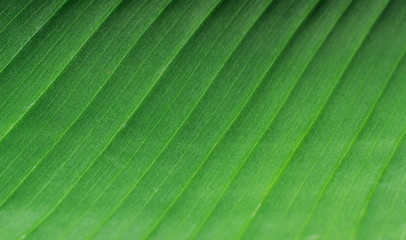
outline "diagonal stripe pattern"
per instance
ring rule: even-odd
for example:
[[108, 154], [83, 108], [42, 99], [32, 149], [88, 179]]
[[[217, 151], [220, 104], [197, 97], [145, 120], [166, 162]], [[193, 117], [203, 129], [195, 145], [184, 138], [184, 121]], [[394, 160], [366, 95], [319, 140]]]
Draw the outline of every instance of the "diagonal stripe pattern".
[[406, 161], [406, 5], [403, 0], [114, 0], [99, 1], [95, 0], [3, 0], [0, 6], [0, 239], [406, 239]]

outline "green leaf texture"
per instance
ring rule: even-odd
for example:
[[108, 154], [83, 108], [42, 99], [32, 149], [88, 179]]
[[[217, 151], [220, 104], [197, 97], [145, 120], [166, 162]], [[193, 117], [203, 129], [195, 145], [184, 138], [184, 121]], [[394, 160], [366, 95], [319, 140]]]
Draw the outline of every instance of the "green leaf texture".
[[406, 239], [406, 38], [406, 0], [81, 0], [1, 0], [0, 8], [0, 239], [260, 239]]

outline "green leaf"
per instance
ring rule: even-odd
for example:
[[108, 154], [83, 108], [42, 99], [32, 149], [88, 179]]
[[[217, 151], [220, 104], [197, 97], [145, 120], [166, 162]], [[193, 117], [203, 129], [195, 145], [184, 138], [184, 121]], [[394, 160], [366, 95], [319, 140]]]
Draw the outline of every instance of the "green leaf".
[[406, 139], [406, 4], [403, 0], [106, 0], [3, 0], [0, 6], [0, 239], [398, 239], [406, 239]]

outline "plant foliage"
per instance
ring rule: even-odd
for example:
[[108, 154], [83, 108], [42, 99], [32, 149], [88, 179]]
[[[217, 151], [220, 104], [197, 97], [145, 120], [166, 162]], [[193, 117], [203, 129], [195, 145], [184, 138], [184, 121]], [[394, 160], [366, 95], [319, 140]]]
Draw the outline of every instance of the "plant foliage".
[[2, 0], [0, 7], [0, 239], [360, 239], [406, 239], [406, 57], [406, 2], [402, 0], [86, 0]]

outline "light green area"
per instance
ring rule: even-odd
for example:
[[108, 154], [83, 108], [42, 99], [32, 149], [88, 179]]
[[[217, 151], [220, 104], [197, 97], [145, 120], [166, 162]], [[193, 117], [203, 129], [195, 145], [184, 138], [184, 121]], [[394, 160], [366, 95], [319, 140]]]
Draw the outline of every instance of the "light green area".
[[0, 5], [0, 239], [313, 239], [406, 239], [406, 19], [405, 0], [104, 0], [4, 0]]

